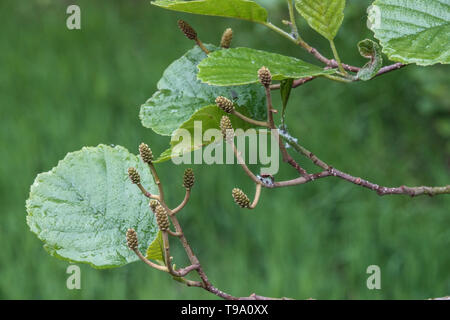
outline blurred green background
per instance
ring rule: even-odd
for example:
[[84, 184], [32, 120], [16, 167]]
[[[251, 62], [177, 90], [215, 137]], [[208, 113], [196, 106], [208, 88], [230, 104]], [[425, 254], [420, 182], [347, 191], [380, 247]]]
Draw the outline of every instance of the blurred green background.
[[[264, 27], [241, 21], [179, 14], [151, 6], [149, 1], [72, 1], [81, 7], [82, 31], [69, 31], [66, 27], [66, 1], [24, 1], [2, 0], [0, 4], [0, 120], [0, 244], [0, 299], [208, 299], [215, 297], [199, 289], [184, 287], [163, 274], [138, 263], [112, 270], [97, 270], [81, 264], [82, 289], [71, 291], [66, 288], [68, 263], [49, 256], [36, 236], [29, 231], [25, 221], [25, 204], [31, 184], [38, 173], [50, 170], [68, 152], [101, 143], [122, 145], [135, 152], [140, 141], [148, 142], [156, 154], [164, 151], [170, 140], [142, 127], [138, 118], [139, 106], [152, 95], [163, 70], [193, 45], [179, 33], [176, 20], [183, 17], [195, 27], [204, 43], [217, 43], [226, 26], [235, 29], [234, 46], [247, 46], [294, 56], [313, 62], [306, 53]], [[420, 299], [448, 295], [450, 291], [450, 196], [408, 198], [403, 196], [380, 197], [366, 189], [332, 178], [288, 189], [264, 191], [260, 205], [252, 212], [239, 209], [232, 201], [231, 190], [236, 185], [253, 195], [253, 185], [238, 166], [195, 166], [197, 180], [191, 201], [180, 217], [186, 233], [213, 283], [226, 292], [243, 296], [255, 292], [262, 295], [326, 299]], [[423, 68], [411, 66], [366, 83], [345, 84], [316, 80], [294, 91], [288, 110], [288, 128], [307, 147], [335, 167], [384, 185], [444, 185], [450, 183], [450, 117], [449, 66]], [[344, 61], [359, 65], [366, 63], [357, 53], [356, 42], [372, 35], [366, 28], [365, 10], [371, 1], [348, 1], [345, 21], [336, 42]], [[168, 162], [158, 166], [172, 206], [178, 203], [184, 192], [180, 182], [184, 168]], [[382, 276], [382, 290], [367, 290], [368, 265], [380, 265]], [[300, 21], [303, 37], [331, 57], [327, 43]], [[265, 1], [271, 8], [270, 19], [278, 24], [288, 15], [278, 1]], [[292, 168], [284, 168], [279, 176], [292, 177]], [[185, 261], [178, 248], [175, 254], [179, 266]], [[308, 169], [307, 161], [296, 156]]]

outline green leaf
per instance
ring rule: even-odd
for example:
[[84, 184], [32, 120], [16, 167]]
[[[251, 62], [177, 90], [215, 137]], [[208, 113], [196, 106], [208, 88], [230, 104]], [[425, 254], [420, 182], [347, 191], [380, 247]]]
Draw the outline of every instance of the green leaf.
[[134, 228], [138, 234], [140, 250], [145, 250], [157, 234], [158, 229], [152, 215], [149, 210], [147, 200], [129, 179], [127, 171], [128, 167], [136, 167], [141, 175], [141, 181], [151, 193], [156, 191], [155, 185], [144, 163], [124, 148], [100, 145], [96, 147], [85, 147], [79, 151], [70, 153], [49, 172], [39, 174], [31, 187], [30, 196], [26, 203], [27, 222], [31, 230], [45, 243], [44, 248], [52, 255], [62, 259], [77, 262], [88, 263], [97, 268], [118, 267], [137, 260], [137, 256], [126, 246], [126, 232], [128, 228]]
[[267, 11], [258, 4], [253, 1], [243, 0], [208, 0], [186, 1], [160, 0], [162, 1], [153, 1], [151, 4], [172, 10], [196, 14], [205, 15], [227, 17], [242, 19], [260, 23], [265, 23], [267, 20]]
[[[252, 118], [261, 120], [266, 118], [265, 94], [263, 88], [258, 85], [251, 85], [243, 87], [215, 87], [202, 83], [197, 79], [198, 65], [207, 55], [198, 47], [196, 46], [183, 56], [171, 64], [165, 71], [157, 86], [158, 90], [145, 104], [141, 106], [140, 116], [143, 126], [153, 129], [157, 133], [161, 135], [170, 135], [192, 116], [195, 112], [203, 107], [214, 104], [216, 96], [224, 96], [229, 98], [236, 97], [236, 104], [241, 107], [244, 107]], [[220, 48], [210, 45], [206, 45], [211, 52]]]
[[[251, 128], [252, 126], [246, 122], [235, 116], [224, 112], [215, 105], [211, 105], [203, 108], [194, 113], [190, 119], [184, 123], [173, 133], [173, 137], [180, 137], [180, 139], [174, 139], [170, 144], [170, 148], [164, 151], [156, 161], [157, 163], [166, 161], [183, 155], [202, 148], [213, 143], [217, 143], [222, 141], [222, 137], [220, 131], [218, 133], [217, 141], [213, 139], [209, 140], [204, 138], [203, 133], [207, 130], [213, 128], [219, 130], [220, 122], [222, 116], [227, 115], [230, 119], [235, 130], [239, 128], [243, 130]], [[246, 116], [246, 109], [237, 106], [235, 109]], [[189, 134], [189, 138], [182, 138], [182, 131], [186, 129]], [[197, 126], [197, 130], [201, 135], [195, 134], [195, 123], [201, 124], [201, 130]]]
[[414, 63], [425, 66], [439, 63], [448, 64], [450, 60], [450, 0], [419, 0], [409, 1], [387, 0], [376, 0], [368, 10], [368, 24], [370, 29], [374, 32], [375, 36], [380, 42], [384, 52], [391, 60], [406, 63]]
[[361, 55], [366, 58], [371, 60], [357, 73], [357, 78], [362, 80], [367, 81], [373, 78], [378, 72], [381, 68], [383, 64], [383, 60], [380, 46], [375, 42], [366, 38], [358, 43], [358, 48]]
[[163, 264], [165, 264], [164, 251], [164, 245], [161, 231], [158, 231], [158, 234], [148, 248], [146, 252], [146, 258], [149, 259], [154, 260]]
[[222, 86], [239, 85], [255, 83], [259, 82], [258, 75], [258, 70], [263, 66], [267, 67], [270, 71], [274, 80], [281, 80], [291, 78], [300, 78], [335, 73], [335, 70], [325, 70], [319, 67], [295, 58], [248, 48], [236, 48], [224, 50], [216, 51], [212, 53], [198, 65], [199, 70], [198, 77], [202, 81], [211, 85]]
[[344, 16], [345, 0], [296, 0], [296, 9], [303, 17], [307, 21], [308, 25], [328, 40], [333, 40], [335, 37], [342, 23]]
[[289, 99], [291, 92], [294, 79], [290, 78], [291, 79], [282, 80], [280, 84], [280, 93], [283, 107], [282, 110], [282, 116], [281, 114], [282, 122], [282, 126], [284, 130], [285, 128], [285, 118], [286, 110]]

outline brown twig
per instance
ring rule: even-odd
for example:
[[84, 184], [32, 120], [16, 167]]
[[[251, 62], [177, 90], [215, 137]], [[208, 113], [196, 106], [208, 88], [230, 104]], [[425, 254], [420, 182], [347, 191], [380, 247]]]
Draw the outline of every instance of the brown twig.
[[180, 233], [172, 231], [173, 230], [168, 229], [167, 232], [168, 234], [174, 237], [180, 237], [181, 235]]
[[256, 185], [256, 189], [254, 199], [252, 203], [250, 204], [249, 209], [254, 209], [257, 205], [259, 201], [261, 193], [262, 185], [261, 183], [257, 183]]
[[159, 192], [159, 200], [161, 204], [164, 203], [164, 193], [161, 182], [155, 168], [153, 163], [151, 162], [147, 164], [149, 167], [155, 183], [157, 185]]
[[255, 120], [248, 117], [240, 113], [234, 109], [232, 109], [234, 110], [230, 113], [238, 117], [244, 121], [254, 125], [263, 127], [267, 127], [269, 126], [267, 122]]
[[[349, 71], [354, 73], [358, 73], [362, 68], [343, 63], [340, 63], [334, 59], [329, 59], [301, 38], [298, 32], [292, 35], [288, 33], [276, 26], [270, 23], [266, 23], [265, 25], [274, 31], [278, 33], [296, 44], [300, 46], [313, 56], [316, 59], [326, 65], [326, 68], [341, 68], [341, 72]], [[392, 71], [402, 68], [407, 65], [400, 63], [396, 63], [391, 65], [383, 67], [377, 74], [376, 77]], [[307, 77], [309, 78], [298, 79], [294, 81], [293, 88], [303, 84], [314, 79], [316, 77]], [[276, 84], [271, 86], [271, 90], [276, 90], [280, 88], [280, 84]], [[291, 24], [295, 24], [295, 20], [291, 20]], [[360, 81], [356, 77], [353, 81]]]
[[395, 70], [397, 70], [407, 66], [408, 65], [400, 63], [396, 63], [391, 65], [383, 67], [380, 69], [375, 77], [377, 77], [379, 76]]
[[175, 208], [171, 210], [170, 209], [170, 214], [174, 215], [175, 214], [182, 210], [188, 202], [190, 197], [191, 191], [188, 189], [186, 189], [186, 191], [185, 196], [182, 202]]
[[[396, 64], [389, 65], [381, 68], [375, 76], [374, 78], [399, 69], [406, 67], [408, 65], [401, 63], [394, 63]], [[292, 86], [292, 88], [296, 88], [300, 86], [317, 78], [319, 77], [305, 77], [307, 78], [302, 78], [294, 80]], [[343, 63], [344, 68], [345, 68], [350, 71], [354, 72], [358, 72], [361, 68], [351, 66], [344, 64]], [[274, 84], [270, 86], [271, 91], [272, 90], [276, 90], [280, 89], [280, 84]], [[333, 59], [332, 61], [332, 65], [331, 66], [335, 68], [337, 66], [335, 61]], [[354, 81], [359, 81], [359, 79], [355, 79]]]
[[283, 161], [287, 163], [297, 170], [300, 174], [300, 175], [304, 177], [308, 176], [308, 174], [305, 169], [304, 169], [291, 157], [286, 149], [281, 137], [278, 132], [278, 130], [274, 124], [273, 113], [273, 107], [271, 95], [271, 90], [269, 86], [265, 87], [268, 119], [267, 121], [271, 130], [278, 142], [279, 148], [282, 154]]
[[[318, 77], [307, 77], [305, 78], [297, 79], [293, 81], [292, 86], [292, 88], [295, 88], [300, 86], [317, 78]], [[271, 91], [272, 90], [276, 90], [280, 89], [280, 84], [274, 84], [270, 86]]]
[[143, 187], [141, 183], [138, 183], [136, 184], [143, 194], [148, 198], [152, 199], [159, 200], [159, 196], [158, 195], [154, 195], [149, 192]]
[[233, 141], [228, 142], [227, 140], [227, 143], [229, 143], [233, 149], [235, 156], [237, 160], [238, 164], [240, 164], [244, 171], [256, 184], [260, 184], [262, 183], [258, 177], [249, 169], [242, 157], [240, 152], [237, 149]]
[[412, 197], [422, 195], [427, 195], [432, 196], [440, 194], [450, 194], [450, 185], [439, 187], [430, 187], [426, 186], [412, 187], [403, 186], [397, 187], [384, 187], [359, 177], [355, 177], [349, 174], [336, 169], [321, 160], [315, 155], [292, 139], [285, 136], [283, 136], [284, 140], [297, 151], [309, 159], [317, 166], [325, 170], [317, 174], [310, 175], [307, 177], [302, 177], [287, 181], [274, 183], [272, 187], [284, 187], [307, 183], [318, 179], [333, 176], [363, 187], [375, 191], [379, 196], [390, 195], [408, 195]]
[[209, 51], [204, 45], [200, 39], [196, 38], [195, 41], [196, 43], [206, 55], [209, 55], [210, 52]]
[[[248, 297], [236, 297], [222, 291], [212, 285], [187, 240], [184, 234], [180, 224], [174, 213], [178, 212], [185, 206], [189, 199], [191, 190], [187, 190], [185, 197], [181, 204], [173, 210], [168, 209], [163, 197], [154, 195], [152, 197], [157, 197], [161, 205], [165, 208], [170, 219], [176, 231], [166, 230], [162, 231], [164, 251], [166, 266], [164, 266], [154, 263], [146, 258], [142, 254], [137, 248], [133, 250], [138, 257], [145, 263], [151, 267], [170, 274], [178, 281], [185, 284], [190, 287], [197, 287], [202, 288], [212, 293], [221, 298], [229, 300], [265, 300], [274, 299], [253, 294]], [[181, 269], [175, 270], [172, 264], [173, 257], [170, 256], [169, 234], [176, 236], [180, 241], [190, 261], [191, 265]], [[261, 192], [262, 183], [257, 177], [253, 175], [256, 180], [256, 189], [255, 198], [251, 206], [256, 206]], [[154, 179], [158, 186], [160, 193], [163, 189], [162, 184], [152, 163], [149, 166]], [[192, 271], [196, 271], [202, 281], [195, 281], [183, 278]], [[240, 157], [232, 141], [236, 156]], [[149, 193], [143, 192], [147, 197]], [[138, 189], [145, 190], [142, 186]], [[243, 164], [244, 168], [247, 165]]]
[[168, 272], [168, 269], [164, 266], [156, 264], [149, 260], [145, 257], [142, 254], [138, 249], [134, 249], [135, 254], [145, 263], [151, 267], [161, 271]]

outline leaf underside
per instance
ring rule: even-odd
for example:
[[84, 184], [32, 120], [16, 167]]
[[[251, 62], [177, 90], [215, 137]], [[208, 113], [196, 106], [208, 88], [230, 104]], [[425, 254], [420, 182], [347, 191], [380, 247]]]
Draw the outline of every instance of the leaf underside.
[[31, 187], [29, 198], [26, 203], [27, 222], [31, 230], [45, 243], [44, 247], [53, 256], [74, 262], [88, 263], [98, 268], [118, 267], [137, 260], [136, 256], [126, 245], [126, 232], [128, 228], [134, 228], [138, 234], [140, 249], [145, 251], [157, 234], [158, 228], [148, 207], [148, 201], [130, 181], [127, 172], [128, 167], [137, 167], [141, 175], [142, 184], [151, 192], [156, 192], [155, 185], [144, 163], [124, 148], [119, 146], [114, 147], [100, 145], [96, 147], [85, 147], [79, 151], [70, 153], [49, 172], [39, 174]]
[[425, 66], [439, 63], [448, 64], [450, 60], [450, 0], [376, 0], [368, 11], [368, 19], [371, 30], [375, 33], [375, 37], [379, 40], [383, 48], [383, 52], [392, 60], [404, 63], [414, 63]]
[[[252, 118], [261, 120], [266, 118], [265, 96], [263, 88], [258, 85], [254, 85], [235, 87], [216, 87], [205, 84], [197, 79], [198, 65], [202, 60], [206, 58], [206, 54], [198, 47], [196, 46], [180, 58], [172, 63], [165, 71], [157, 86], [158, 90], [146, 103], [141, 106], [140, 117], [143, 126], [152, 129], [157, 133], [161, 135], [171, 135], [176, 130], [185, 122], [189, 120], [195, 112], [204, 107], [214, 104], [217, 96], [224, 96], [230, 99], [236, 97], [236, 105], [244, 108]], [[219, 50], [216, 46], [210, 45], [206, 45], [210, 51]]]
[[[173, 140], [170, 144], [170, 148], [164, 151], [155, 162], [158, 163], [166, 161], [176, 157], [182, 156], [187, 153], [203, 148], [213, 143], [216, 145], [222, 142], [222, 135], [219, 128], [222, 116], [227, 115], [231, 120], [233, 128], [245, 130], [251, 128], [253, 126], [233, 115], [227, 114], [215, 105], [211, 105], [200, 109], [193, 114], [191, 118], [181, 125], [173, 134]], [[209, 129], [217, 129], [217, 136], [210, 139], [204, 136], [205, 131]], [[236, 110], [247, 116], [245, 108], [236, 107]], [[182, 137], [182, 131], [185, 130], [190, 134], [186, 138]], [[201, 134], [196, 134], [197, 130]]]

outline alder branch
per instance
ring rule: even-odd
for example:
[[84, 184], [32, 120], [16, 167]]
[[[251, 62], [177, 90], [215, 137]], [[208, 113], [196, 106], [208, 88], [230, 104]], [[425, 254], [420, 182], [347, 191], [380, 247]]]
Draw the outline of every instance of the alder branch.
[[170, 211], [172, 215], [174, 215], [178, 212], [182, 210], [188, 202], [190, 197], [191, 192], [190, 189], [187, 189], [185, 195], [185, 196], [182, 202], [175, 208]]
[[241, 155], [241, 154], [237, 149], [234, 143], [232, 141], [231, 144], [238, 164], [240, 164], [246, 174], [256, 183], [260, 183], [260, 181], [258, 177], [249, 169]]
[[396, 63], [391, 65], [383, 67], [379, 70], [375, 77], [377, 77], [381, 75], [385, 74], [392, 71], [400, 69], [407, 66], [406, 64], [400, 63]]
[[[406, 64], [398, 63], [394, 63], [396, 64], [389, 65], [381, 68], [378, 72], [374, 77], [375, 78], [390, 72], [393, 71], [403, 68], [407, 66]], [[307, 77], [293, 80], [292, 88], [296, 88], [306, 83], [318, 78], [317, 76], [313, 77]], [[271, 91], [272, 90], [279, 90], [281, 86], [280, 84], [274, 84], [270, 86]], [[358, 72], [360, 68], [354, 67], [353, 66], [354, 70], [358, 70]], [[359, 79], [354, 79], [353, 82], [358, 81], [362, 81]], [[352, 67], [344, 64], [343, 64], [344, 68], [346, 66], [350, 67]]]
[[264, 127], [268, 127], [269, 125], [267, 122], [255, 120], [248, 117], [233, 109], [230, 113], [238, 117], [244, 121], [253, 125], [258, 126]]
[[[353, 73], [357, 73], [362, 69], [358, 67], [337, 61], [334, 59], [329, 59], [326, 57], [324, 55], [301, 38], [297, 31], [292, 33], [294, 34], [289, 34], [280, 28], [276, 26], [271, 23], [265, 23], [265, 25], [277, 33], [281, 35], [289, 40], [294, 43], [300, 46], [304, 49], [316, 59], [326, 65], [326, 68], [332, 68], [336, 69], [342, 67], [343, 71], [349, 71]], [[399, 63], [395, 63], [384, 67], [379, 70], [379, 71], [375, 77], [382, 75], [389, 72], [397, 70], [406, 66], [405, 64]], [[299, 79], [295, 80], [292, 87], [294, 88], [305, 83], [315, 79], [315, 77], [306, 77], [308, 78]], [[289, 7], [291, 18], [290, 25], [291, 23], [292, 27], [296, 26], [295, 21], [291, 13], [292, 9], [290, 5]], [[280, 89], [280, 84], [270, 86], [272, 90]], [[354, 78], [353, 81], [358, 81], [361, 79]]]
[[141, 260], [148, 265], [153, 268], [158, 270], [166, 272], [168, 271], [166, 267], [161, 265], [156, 264], [149, 260], [144, 256], [142, 254], [137, 248], [133, 248], [135, 249], [132, 249], [139, 258]]
[[[190, 197], [190, 187], [186, 190], [186, 194], [181, 204], [173, 210], [168, 209], [163, 197], [152, 195], [153, 198], [157, 197], [159, 203], [167, 212], [167, 216], [171, 221], [176, 230], [173, 232], [168, 229], [160, 230], [162, 231], [164, 247], [164, 254], [166, 262], [166, 266], [156, 264], [145, 257], [138, 249], [138, 245], [136, 232], [132, 229], [132, 239], [128, 239], [129, 235], [127, 231], [127, 242], [131, 250], [145, 263], [152, 268], [171, 274], [175, 279], [189, 287], [199, 287], [221, 298], [228, 300], [267, 300], [278, 299], [253, 294], [247, 297], [235, 297], [217, 288], [211, 283], [198, 259], [194, 253], [185, 236], [181, 226], [175, 214], [180, 211], [186, 204]], [[179, 239], [191, 264], [183, 269], [175, 270], [172, 264], [173, 257], [170, 254], [169, 238], [168, 235], [174, 235]], [[154, 179], [157, 183], [160, 192], [163, 192], [163, 185], [157, 174], [155, 167], [151, 161], [145, 161], [142, 150], [140, 150], [141, 156], [145, 162], [147, 162]], [[138, 185], [138, 188], [142, 191], [146, 189], [139, 183], [140, 179], [136, 170], [132, 170], [130, 177], [134, 183]], [[256, 206], [260, 196], [262, 183], [257, 179], [255, 198], [251, 206]], [[202, 281], [196, 281], [183, 278], [194, 270]], [[146, 197], [148, 192], [143, 192]]]
[[[380, 196], [389, 195], [408, 195], [412, 197], [422, 195], [427, 195], [431, 196], [441, 194], [450, 194], [450, 186], [434, 187], [425, 186], [413, 187], [404, 186], [396, 187], [388, 187], [382, 186], [359, 177], [355, 177], [349, 174], [334, 168], [320, 159], [304, 147], [297, 143], [297, 140], [291, 137], [283, 131], [278, 130], [274, 124], [270, 82], [271, 82], [270, 70], [262, 66], [258, 73], [261, 82], [265, 88], [268, 118], [267, 122], [272, 132], [275, 136], [284, 161], [294, 167], [300, 173], [301, 177], [292, 180], [270, 183], [264, 183], [260, 178], [256, 177], [246, 165], [237, 149], [233, 146], [236, 158], [248, 176], [256, 183], [260, 182], [265, 188], [275, 188], [293, 186], [308, 183], [323, 178], [333, 176], [374, 191]], [[289, 154], [282, 140], [284, 140], [297, 151], [312, 161], [317, 166], [324, 170], [315, 174], [308, 174]], [[390, 67], [380, 71], [385, 74], [389, 69], [397, 69], [404, 66], [398, 63], [395, 67]], [[230, 134], [235, 134], [232, 129]]]
[[252, 203], [250, 204], [249, 209], [254, 209], [257, 205], [259, 201], [261, 193], [262, 184], [261, 183], [257, 183], [256, 185], [256, 189], [254, 199]]
[[430, 187], [426, 186], [412, 187], [405, 186], [395, 187], [387, 187], [379, 185], [359, 177], [355, 177], [349, 174], [334, 168], [318, 158], [317, 156], [299, 144], [291, 137], [284, 135], [283, 138], [287, 143], [297, 151], [312, 161], [317, 166], [325, 170], [321, 172], [322, 173], [309, 175], [309, 177], [303, 177], [283, 182], [274, 183], [274, 187], [283, 187], [307, 183], [322, 178], [333, 176], [374, 191], [380, 196], [389, 195], [408, 195], [412, 197], [422, 195], [427, 195], [432, 196], [442, 194], [450, 194], [450, 185], [439, 187]]
[[[317, 78], [318, 77], [307, 77], [305, 78], [295, 79], [292, 84], [292, 88], [297, 88], [297, 87], [302, 85], [313, 80]], [[271, 91], [272, 90], [276, 90], [280, 89], [281, 85], [279, 84], [274, 84], [270, 86]]]
[[[303, 184], [327, 177], [337, 177], [360, 186], [376, 191], [379, 195], [396, 194], [406, 194], [412, 196], [426, 194], [431, 195], [450, 193], [450, 186], [438, 187], [408, 187], [404, 186], [391, 188], [381, 186], [338, 170], [327, 164], [283, 132], [279, 131], [274, 124], [273, 113], [277, 112], [273, 108], [271, 96], [271, 90], [280, 89], [280, 85], [271, 85], [271, 75], [267, 68], [261, 68], [264, 74], [259, 74], [261, 83], [265, 86], [267, 109], [267, 122], [253, 120], [233, 110], [229, 112], [252, 124], [269, 127], [276, 136], [283, 160], [296, 169], [301, 176], [295, 179], [279, 182], [267, 183], [261, 177], [257, 176], [248, 168], [234, 144], [233, 139], [228, 139], [226, 133], [224, 136], [225, 140], [232, 145], [234, 153], [239, 163], [248, 176], [256, 183], [256, 190], [254, 198], [251, 204], [245, 195], [246, 208], [252, 209], [256, 207], [260, 197], [262, 187], [271, 188], [285, 187]], [[198, 259], [185, 236], [176, 214], [184, 208], [189, 200], [192, 185], [186, 188], [186, 193], [182, 202], [175, 208], [171, 210], [165, 201], [163, 187], [152, 161], [152, 152], [145, 144], [142, 150], [140, 145], [140, 151], [141, 157], [148, 165], [159, 191], [159, 195], [154, 195], [148, 192], [140, 183], [140, 178], [135, 171], [131, 171], [130, 178], [147, 198], [157, 200], [167, 215], [163, 224], [159, 221], [161, 217], [157, 215], [158, 226], [162, 232], [164, 249], [165, 266], [156, 264], [145, 257], [137, 248], [137, 234], [133, 231], [135, 238], [128, 239], [129, 235], [127, 231], [127, 241], [128, 245], [142, 261], [152, 268], [169, 273], [178, 281], [190, 287], [199, 287], [221, 298], [228, 300], [268, 300], [277, 299], [253, 294], [247, 297], [235, 297], [215, 287], [210, 281]], [[332, 80], [341, 81], [359, 81], [356, 77], [348, 76], [346, 70], [355, 73], [359, 72], [360, 68], [340, 62], [334, 43], [331, 43], [336, 60], [326, 58], [316, 49], [307, 44], [299, 35], [294, 16], [292, 2], [288, 0], [293, 36], [270, 23], [264, 24], [304, 48], [318, 60], [325, 64], [327, 68], [340, 68], [342, 77], [337, 77]], [[181, 243], [190, 262], [190, 266], [177, 270], [172, 263], [173, 258], [170, 254], [169, 236], [176, 237]], [[291, 157], [284, 144], [283, 140], [323, 170], [319, 173], [309, 174]], [[188, 38], [195, 41], [206, 54], [210, 54], [198, 38], [196, 32], [185, 22], [179, 20], [179, 26]], [[399, 63], [381, 68], [376, 76], [400, 69], [406, 65]], [[295, 88], [315, 79], [317, 77], [308, 77], [294, 80], [292, 87]], [[190, 273], [195, 271], [201, 281], [196, 281], [184, 278]], [[176, 230], [170, 231], [169, 219]], [[224, 134], [224, 129], [221, 122], [221, 129]], [[283, 300], [288, 298], [279, 298]]]
[[[305, 169], [304, 169], [290, 156], [285, 147], [280, 136], [276, 127], [274, 123], [273, 114], [274, 112], [271, 94], [270, 84], [268, 83], [265, 87], [266, 99], [267, 107], [268, 121], [269, 127], [275, 136], [278, 142], [279, 148], [281, 152], [282, 156], [284, 162], [288, 163], [290, 165], [299, 172], [301, 176], [305, 177], [309, 175], [308, 174]], [[265, 69], [269, 75], [270, 75], [270, 71], [267, 69]], [[262, 70], [264, 69], [259, 69]]]

